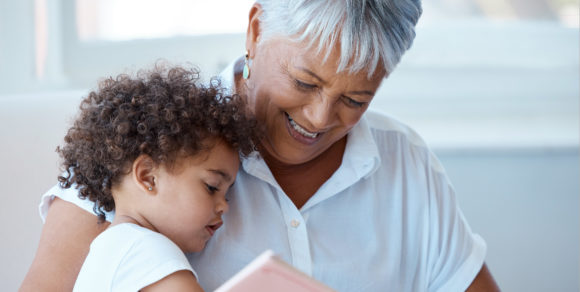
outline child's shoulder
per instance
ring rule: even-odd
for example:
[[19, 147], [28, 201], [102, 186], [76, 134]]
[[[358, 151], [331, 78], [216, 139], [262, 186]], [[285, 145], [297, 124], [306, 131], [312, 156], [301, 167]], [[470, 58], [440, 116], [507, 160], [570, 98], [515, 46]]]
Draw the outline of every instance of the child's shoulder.
[[164, 248], [169, 247], [174, 250], [174, 244], [170, 239], [159, 233], [132, 223], [120, 223], [109, 227], [99, 235], [95, 239], [91, 244], [91, 250], [107, 249], [113, 247], [117, 247], [117, 249], [128, 251], [137, 249], [138, 250], [157, 248]]
[[141, 244], [149, 242], [164, 245], [175, 245], [171, 240], [164, 235], [133, 223], [118, 223], [120, 224], [113, 225], [108, 228], [102, 233], [97, 237], [103, 240], [111, 241], [122, 240], [125, 244]]
[[191, 271], [188, 260], [182, 251], [176, 244], [163, 234], [159, 233], [132, 223], [121, 223], [108, 228], [96, 238], [91, 247], [101, 251], [114, 249], [118, 251], [118, 259], [122, 266], [134, 267], [138, 266], [151, 268], [169, 262], [178, 263], [178, 265]]
[[137, 291], [170, 275], [177, 271], [186, 270], [190, 271], [197, 277], [189, 262], [181, 249], [167, 237], [159, 233], [131, 223], [121, 223], [109, 227], [95, 239], [91, 245], [91, 249], [80, 274], [82, 287], [90, 287], [87, 283], [91, 284], [95, 282], [94, 277], [98, 273], [103, 274], [106, 270], [107, 280], [99, 279], [115, 286], [115, 291]]
[[106, 234], [104, 235], [109, 235], [113, 236], [118, 234], [126, 236], [145, 236], [155, 234], [160, 234], [158, 233], [133, 223], [120, 223], [113, 225], [109, 226], [101, 235]]

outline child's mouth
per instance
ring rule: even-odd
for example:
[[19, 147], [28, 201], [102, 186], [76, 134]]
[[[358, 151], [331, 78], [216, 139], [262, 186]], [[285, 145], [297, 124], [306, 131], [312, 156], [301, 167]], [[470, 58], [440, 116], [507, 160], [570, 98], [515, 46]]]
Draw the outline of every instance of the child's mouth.
[[206, 226], [206, 230], [209, 232], [210, 236], [214, 236], [213, 235], [217, 229], [218, 229], [224, 224], [222, 223], [224, 222], [220, 221], [214, 224]]

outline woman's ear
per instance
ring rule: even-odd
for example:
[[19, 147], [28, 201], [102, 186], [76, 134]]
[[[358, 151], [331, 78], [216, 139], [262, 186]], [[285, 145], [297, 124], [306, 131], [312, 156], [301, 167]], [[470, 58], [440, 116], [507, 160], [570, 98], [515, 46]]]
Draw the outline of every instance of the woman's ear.
[[261, 5], [257, 3], [254, 3], [250, 10], [249, 15], [249, 21], [247, 30], [246, 43], [246, 49], [248, 50], [250, 59], [253, 58], [255, 49], [260, 39], [261, 32], [260, 27], [261, 23], [259, 18], [263, 11]]
[[156, 182], [156, 178], [158, 175], [159, 167], [153, 160], [150, 156], [143, 154], [133, 161], [132, 169], [132, 173], [133, 181], [136, 183], [137, 187], [146, 193], [153, 194], [157, 194]]

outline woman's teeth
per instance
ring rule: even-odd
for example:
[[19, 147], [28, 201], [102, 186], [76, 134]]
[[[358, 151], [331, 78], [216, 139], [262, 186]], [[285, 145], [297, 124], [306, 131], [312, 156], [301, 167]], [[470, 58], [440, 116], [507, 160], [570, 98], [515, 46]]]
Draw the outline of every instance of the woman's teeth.
[[295, 122], [294, 121], [289, 115], [288, 118], [291, 126], [298, 132], [304, 136], [311, 138], [316, 138], [318, 135], [318, 133], [311, 133], [302, 128], [302, 127]]

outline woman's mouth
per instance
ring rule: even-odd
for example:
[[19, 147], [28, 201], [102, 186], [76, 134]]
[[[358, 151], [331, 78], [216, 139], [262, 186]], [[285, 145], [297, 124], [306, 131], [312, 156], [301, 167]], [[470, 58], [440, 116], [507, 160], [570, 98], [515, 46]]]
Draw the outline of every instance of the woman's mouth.
[[310, 132], [297, 123], [286, 113], [285, 114], [285, 115], [287, 119], [287, 126], [288, 130], [293, 137], [299, 141], [306, 144], [311, 144], [317, 141], [317, 139], [322, 134], [318, 132]]
[[291, 126], [297, 131], [301, 134], [307, 137], [312, 138], [316, 138], [318, 135], [318, 133], [313, 133], [309, 132], [299, 125], [287, 114], [286, 114], [290, 123]]

